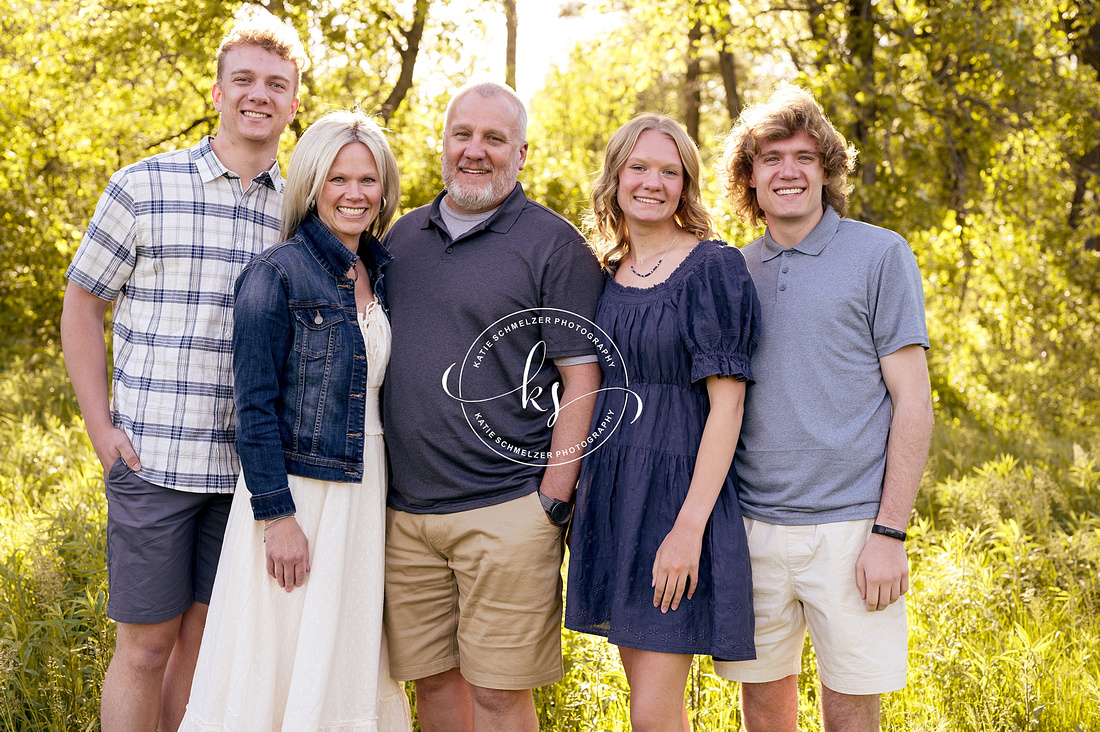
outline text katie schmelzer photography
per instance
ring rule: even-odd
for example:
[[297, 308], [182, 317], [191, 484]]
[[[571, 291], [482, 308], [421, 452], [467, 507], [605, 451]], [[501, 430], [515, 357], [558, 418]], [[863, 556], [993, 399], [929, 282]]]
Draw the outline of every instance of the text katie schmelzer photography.
[[[453, 362], [442, 375], [441, 383], [445, 393], [458, 403], [471, 429], [487, 447], [506, 459], [523, 464], [541, 466], [552, 460], [556, 463], [576, 460], [600, 447], [615, 431], [631, 406], [630, 422], [638, 419], [643, 407], [640, 397], [631, 391], [620, 351], [610, 337], [593, 322], [570, 311], [554, 308], [532, 308], [515, 312], [497, 320], [480, 333], [460, 361]], [[539, 429], [527, 430], [514, 426], [513, 421], [500, 417], [501, 410], [514, 408], [514, 403], [504, 404], [504, 400], [518, 400], [521, 411], [545, 416], [545, 425], [552, 428], [560, 415], [575, 402], [592, 394], [580, 395], [562, 404], [561, 381], [552, 365], [547, 363], [547, 352], [559, 335], [581, 334], [591, 343], [604, 375], [603, 391], [619, 391], [623, 396], [595, 418], [589, 434], [579, 443], [551, 451], [548, 443], [532, 436], [543, 436], [541, 420], [531, 420]], [[513, 386], [502, 392], [500, 384]]]

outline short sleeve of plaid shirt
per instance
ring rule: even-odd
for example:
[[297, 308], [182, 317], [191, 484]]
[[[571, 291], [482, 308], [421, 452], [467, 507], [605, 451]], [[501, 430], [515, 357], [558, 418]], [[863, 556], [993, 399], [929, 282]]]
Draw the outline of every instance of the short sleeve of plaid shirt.
[[68, 278], [92, 294], [105, 300], [113, 301], [132, 273], [136, 258], [134, 243], [137, 223], [134, 199], [127, 187], [130, 180], [127, 169], [122, 169], [113, 175], [99, 201], [94, 215], [76, 255], [66, 274]]

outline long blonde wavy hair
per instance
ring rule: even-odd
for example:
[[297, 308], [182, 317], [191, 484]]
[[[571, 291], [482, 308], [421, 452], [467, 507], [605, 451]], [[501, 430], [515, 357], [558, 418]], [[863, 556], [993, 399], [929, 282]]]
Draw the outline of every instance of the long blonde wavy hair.
[[604, 164], [591, 193], [592, 210], [585, 220], [590, 245], [605, 271], [630, 253], [630, 240], [623, 212], [617, 201], [620, 171], [632, 152], [641, 134], [648, 130], [654, 130], [670, 138], [677, 147], [684, 170], [682, 201], [673, 216], [677, 224], [699, 239], [707, 239], [713, 234], [713, 219], [702, 202], [700, 178], [702, 165], [697, 147], [685, 130], [673, 118], [655, 114], [643, 114], [622, 125], [612, 135], [606, 147]]

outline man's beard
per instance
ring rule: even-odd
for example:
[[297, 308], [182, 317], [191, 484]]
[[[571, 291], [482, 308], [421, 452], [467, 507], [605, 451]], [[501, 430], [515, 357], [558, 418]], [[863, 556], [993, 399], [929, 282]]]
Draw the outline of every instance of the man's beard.
[[461, 209], [469, 211], [484, 211], [499, 206], [514, 188], [519, 172], [518, 166], [509, 165], [507, 169], [495, 168], [488, 173], [491, 177], [488, 185], [473, 183], [468, 185], [459, 182], [457, 167], [445, 161], [442, 167], [442, 175], [448, 195]]

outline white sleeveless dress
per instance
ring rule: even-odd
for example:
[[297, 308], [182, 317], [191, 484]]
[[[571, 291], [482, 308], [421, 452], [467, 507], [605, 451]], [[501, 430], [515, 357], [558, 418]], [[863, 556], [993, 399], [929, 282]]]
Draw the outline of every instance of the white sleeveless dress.
[[402, 685], [390, 679], [382, 619], [384, 583], [386, 465], [378, 396], [390, 354], [390, 328], [383, 310], [373, 304], [358, 320], [366, 346], [368, 366], [363, 484], [336, 483], [289, 476], [298, 521], [309, 541], [310, 572], [303, 586], [287, 594], [267, 572], [263, 541], [264, 522], [254, 520], [242, 475], [236, 488], [187, 711], [180, 732], [315, 732], [322, 730], [365, 732], [406, 732], [411, 729], [409, 705]]

